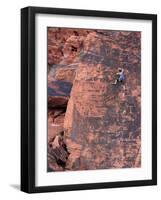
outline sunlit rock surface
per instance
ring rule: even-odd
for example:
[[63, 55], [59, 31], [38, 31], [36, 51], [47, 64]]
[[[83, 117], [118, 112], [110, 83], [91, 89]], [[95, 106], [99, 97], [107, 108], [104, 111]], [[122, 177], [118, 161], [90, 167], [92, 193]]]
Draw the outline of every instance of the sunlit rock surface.
[[[48, 171], [81, 170], [103, 169], [116, 168], [132, 168], [141, 166], [141, 85], [141, 32], [116, 31], [72, 29], [64, 28], [49, 28], [48, 31]], [[124, 68], [125, 82], [113, 85], [119, 68]], [[53, 149], [53, 144], [61, 134], [61, 138], [57, 149]]]

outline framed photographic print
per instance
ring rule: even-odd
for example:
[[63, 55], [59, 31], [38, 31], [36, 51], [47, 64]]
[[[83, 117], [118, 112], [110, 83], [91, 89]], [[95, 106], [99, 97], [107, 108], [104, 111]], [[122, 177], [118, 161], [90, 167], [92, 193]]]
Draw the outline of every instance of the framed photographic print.
[[85, 10], [33, 7], [29, 7], [21, 9], [21, 190], [27, 193], [93, 189], [138, 186], [157, 185], [157, 16], [153, 14], [146, 14]]

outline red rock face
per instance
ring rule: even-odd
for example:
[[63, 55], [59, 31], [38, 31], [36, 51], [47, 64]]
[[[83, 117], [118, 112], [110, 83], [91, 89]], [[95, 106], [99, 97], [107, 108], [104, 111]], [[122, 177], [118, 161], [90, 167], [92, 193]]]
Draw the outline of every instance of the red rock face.
[[58, 64], [62, 63], [68, 64], [73, 63], [74, 60], [77, 59], [77, 55], [78, 53], [82, 48], [84, 38], [87, 36], [89, 31], [88, 30], [78, 29], [71, 29], [53, 28], [48, 28], [48, 64], [49, 66]]
[[[81, 170], [103, 169], [114, 168], [132, 168], [141, 166], [141, 155], [140, 151], [141, 145], [141, 115], [140, 111], [141, 95], [141, 56], [140, 52], [141, 38], [141, 32], [91, 30], [60, 28], [50, 28], [48, 31], [48, 62], [50, 66], [48, 76], [48, 171]], [[113, 84], [117, 76], [118, 68], [124, 69], [125, 79], [122, 83]], [[59, 53], [61, 45], [61, 57]]]

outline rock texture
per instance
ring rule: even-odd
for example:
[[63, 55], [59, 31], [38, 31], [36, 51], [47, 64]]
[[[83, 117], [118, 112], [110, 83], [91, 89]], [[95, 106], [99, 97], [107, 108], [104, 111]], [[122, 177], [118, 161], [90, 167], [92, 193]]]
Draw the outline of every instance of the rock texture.
[[[48, 171], [81, 170], [103, 169], [114, 168], [132, 168], [141, 166], [141, 98], [141, 32], [99, 30], [72, 29], [64, 28], [49, 28], [48, 31], [48, 121]], [[125, 82], [113, 85], [118, 68], [124, 68]]]

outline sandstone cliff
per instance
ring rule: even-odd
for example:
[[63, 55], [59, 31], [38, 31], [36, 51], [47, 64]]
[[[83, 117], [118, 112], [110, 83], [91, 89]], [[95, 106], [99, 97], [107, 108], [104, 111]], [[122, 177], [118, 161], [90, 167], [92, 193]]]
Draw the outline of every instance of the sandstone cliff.
[[[139, 32], [92, 30], [57, 28], [48, 28], [48, 65], [49, 69], [48, 76], [48, 171], [81, 170], [104, 169], [113, 168], [128, 168], [141, 166], [141, 107], [141, 51], [141, 33]], [[113, 85], [114, 79], [119, 67], [124, 68], [125, 78], [125, 82]], [[55, 144], [56, 138], [61, 132], [61, 138], [58, 147], [54, 149], [52, 144]]]

